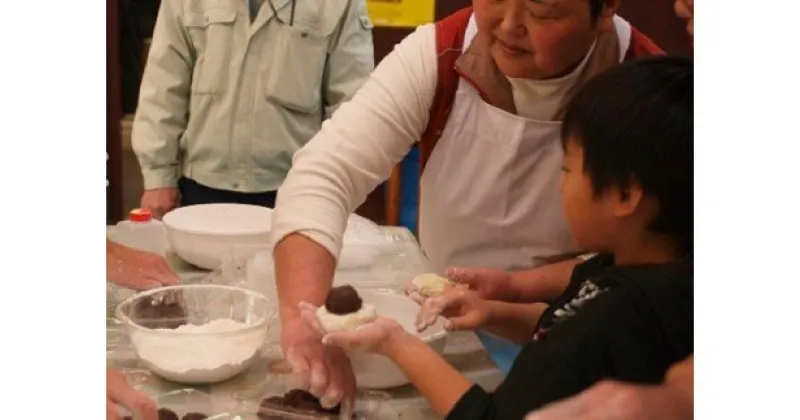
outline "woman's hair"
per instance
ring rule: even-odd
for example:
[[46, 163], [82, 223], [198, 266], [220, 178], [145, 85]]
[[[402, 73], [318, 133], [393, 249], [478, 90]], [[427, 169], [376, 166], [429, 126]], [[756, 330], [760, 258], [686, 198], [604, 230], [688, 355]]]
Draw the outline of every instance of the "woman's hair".
[[591, 179], [593, 191], [597, 196], [613, 186], [624, 190], [633, 182], [638, 183], [646, 195], [658, 199], [659, 211], [648, 227], [652, 231], [673, 236], [685, 252], [693, 248], [693, 66], [691, 59], [675, 56], [660, 56], [634, 60], [618, 65], [589, 81], [577, 94], [568, 106], [562, 128], [562, 142], [574, 141], [582, 147], [584, 159], [583, 169]]
[[606, 0], [589, 0], [590, 10], [591, 15], [592, 19], [596, 20], [600, 15], [604, 7]]

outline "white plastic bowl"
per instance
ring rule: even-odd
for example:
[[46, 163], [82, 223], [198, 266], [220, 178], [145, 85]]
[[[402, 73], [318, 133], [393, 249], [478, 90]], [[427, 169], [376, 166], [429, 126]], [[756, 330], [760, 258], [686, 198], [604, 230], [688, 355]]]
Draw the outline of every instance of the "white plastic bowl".
[[167, 213], [162, 220], [167, 232], [169, 243], [176, 254], [187, 262], [201, 268], [213, 270], [219, 267], [224, 257], [236, 246], [249, 245], [269, 245], [273, 209], [258, 206], [238, 204], [204, 204], [177, 208]]
[[[439, 354], [443, 354], [446, 342], [447, 333], [444, 329], [444, 319], [440, 318], [436, 323], [420, 334], [416, 333], [415, 320], [420, 308], [418, 304], [405, 295], [390, 290], [378, 289], [367, 290], [359, 289], [358, 291], [364, 302], [374, 305], [378, 314], [385, 317], [395, 319], [410, 333], [417, 335]], [[388, 358], [382, 355], [351, 351], [349, 353], [357, 385], [360, 389], [387, 389], [408, 384], [409, 380], [401, 370]]]

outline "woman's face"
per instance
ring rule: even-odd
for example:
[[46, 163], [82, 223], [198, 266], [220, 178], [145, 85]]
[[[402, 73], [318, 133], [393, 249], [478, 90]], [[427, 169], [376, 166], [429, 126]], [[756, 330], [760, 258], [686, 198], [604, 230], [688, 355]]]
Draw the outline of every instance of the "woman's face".
[[689, 36], [693, 37], [693, 6], [694, 0], [675, 0], [674, 7], [675, 12], [677, 16], [686, 20], [687, 24], [686, 29]]
[[479, 31], [491, 37], [491, 54], [501, 72], [507, 76], [514, 78], [545, 79], [557, 77], [568, 73], [585, 57], [598, 34], [611, 29], [616, 1], [606, 1], [606, 7], [596, 21], [591, 18], [590, 0], [473, 0], [473, 6]]

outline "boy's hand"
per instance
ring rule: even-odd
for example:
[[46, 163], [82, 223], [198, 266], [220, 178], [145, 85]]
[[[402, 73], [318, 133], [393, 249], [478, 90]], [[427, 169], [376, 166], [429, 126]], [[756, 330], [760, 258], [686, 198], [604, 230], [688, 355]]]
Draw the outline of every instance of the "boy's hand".
[[413, 279], [409, 279], [403, 286], [403, 290], [406, 295], [419, 304], [421, 305], [425, 302], [425, 297], [421, 293], [418, 286], [414, 284]]
[[[415, 277], [406, 282], [403, 286], [403, 290], [406, 295], [419, 304], [422, 305], [428, 296], [424, 295], [418, 286], [414, 283]], [[470, 289], [468, 285], [455, 282], [451, 280], [444, 285], [444, 291], [447, 291], [456, 288]]]
[[474, 291], [481, 299], [490, 300], [495, 300], [511, 302], [515, 301], [516, 297], [512, 287], [512, 282], [511, 275], [505, 271], [492, 269], [449, 268], [446, 272], [447, 277], [457, 283], [468, 286], [470, 290]]
[[416, 327], [420, 332], [435, 323], [438, 316], [443, 316], [447, 318], [444, 326], [447, 331], [473, 330], [481, 327], [488, 323], [490, 316], [490, 310], [486, 301], [478, 297], [477, 293], [462, 289], [452, 289], [425, 300], [417, 317]]

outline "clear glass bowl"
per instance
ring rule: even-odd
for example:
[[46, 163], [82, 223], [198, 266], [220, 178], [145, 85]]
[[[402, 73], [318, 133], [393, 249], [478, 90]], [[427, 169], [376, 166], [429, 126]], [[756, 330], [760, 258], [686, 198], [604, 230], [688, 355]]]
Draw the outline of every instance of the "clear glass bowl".
[[[125, 327], [134, 350], [144, 365], [158, 375], [170, 381], [187, 384], [208, 384], [227, 380], [246, 370], [260, 355], [270, 325], [274, 325], [275, 313], [274, 308], [263, 295], [238, 287], [218, 285], [181, 285], [154, 289], [136, 294], [117, 306], [116, 315]], [[212, 331], [188, 331], [210, 323], [228, 325]]]

